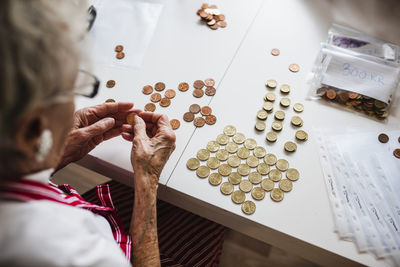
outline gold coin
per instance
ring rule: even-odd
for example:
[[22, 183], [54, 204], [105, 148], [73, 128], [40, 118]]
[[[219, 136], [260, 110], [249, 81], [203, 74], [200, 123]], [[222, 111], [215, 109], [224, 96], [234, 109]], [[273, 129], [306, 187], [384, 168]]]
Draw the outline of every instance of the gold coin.
[[278, 121], [274, 121], [272, 124], [272, 126], [271, 126], [273, 130], [277, 131], [281, 131], [283, 127], [282, 122]]
[[292, 189], [292, 183], [291, 181], [287, 179], [284, 179], [279, 182], [279, 187], [282, 191], [286, 192], [290, 192]]
[[108, 99], [104, 102], [107, 103], [114, 103], [117, 102], [113, 99]]
[[271, 179], [267, 178], [265, 180], [264, 178], [261, 182], [261, 187], [266, 191], [271, 191], [274, 187], [274, 183]]
[[256, 209], [256, 206], [254, 202], [247, 200], [249, 201], [245, 201], [242, 205], [241, 208], [244, 213], [248, 215], [250, 215], [254, 213]]
[[268, 175], [269, 175], [269, 177], [272, 181], [276, 182], [280, 181], [282, 177], [282, 173], [277, 169], [274, 169], [270, 171]]
[[276, 110], [274, 117], [276, 118], [274, 119], [280, 120], [284, 120], [285, 116], [285, 113], [283, 111], [279, 110], [277, 112]]
[[233, 192], [234, 188], [234, 187], [231, 183], [227, 182], [225, 182], [221, 184], [220, 189], [221, 193], [225, 195], [229, 195]]
[[298, 64], [290, 64], [289, 66], [289, 70], [292, 72], [298, 72], [300, 67], [299, 66]]
[[264, 158], [264, 162], [269, 165], [271, 166], [275, 165], [275, 164], [277, 160], [277, 158], [274, 154], [271, 153], [267, 154]]
[[228, 180], [231, 184], [236, 185], [240, 183], [242, 179], [242, 177], [239, 173], [235, 172], [232, 172], [230, 175], [229, 173]]
[[207, 178], [210, 174], [210, 169], [206, 166], [201, 166], [197, 168], [196, 173], [199, 178]]
[[299, 141], [304, 141], [308, 140], [308, 135], [305, 131], [301, 130], [297, 130], [299, 131], [296, 131], [295, 135], [296, 139], [301, 140]]
[[226, 144], [226, 149], [228, 152], [232, 154], [232, 153], [236, 153], [238, 149], [238, 145], [236, 143], [232, 142], [228, 142], [227, 146]]
[[297, 147], [297, 146], [294, 142], [288, 141], [289, 142], [285, 142], [284, 147], [284, 149], [288, 152], [292, 152], [296, 151]]
[[274, 190], [273, 188], [270, 194], [271, 199], [276, 202], [279, 202], [283, 200], [284, 196], [284, 192], [282, 190], [278, 188], [274, 188]]
[[223, 176], [227, 176], [232, 172], [232, 168], [227, 164], [221, 164], [218, 169], [219, 174], [221, 174]]
[[246, 139], [244, 143], [244, 147], [245, 147], [250, 150], [254, 149], [257, 145], [257, 144], [256, 140], [252, 139], [253, 138], [250, 138]]
[[246, 164], [240, 164], [237, 169], [237, 171], [240, 175], [245, 176], [247, 176], [250, 172], [250, 167]]
[[261, 120], [266, 120], [268, 117], [268, 112], [265, 110], [259, 110], [257, 113], [257, 118]]
[[265, 191], [260, 187], [256, 187], [252, 189], [251, 193], [252, 197], [256, 200], [260, 200], [264, 199], [265, 195]]
[[286, 172], [286, 176], [289, 180], [293, 181], [297, 181], [299, 178], [299, 174], [298, 170], [293, 168], [289, 168]]
[[208, 141], [207, 148], [210, 152], [216, 152], [220, 149], [220, 145], [215, 141], [210, 141], [209, 143]]
[[264, 110], [268, 112], [271, 112], [273, 109], [273, 103], [268, 101], [266, 101], [265, 103], [264, 101], [263, 108]]
[[278, 161], [277, 159], [276, 165], [277, 169], [279, 169], [281, 171], [285, 171], [289, 168], [289, 164], [287, 160], [283, 159], [279, 159]]
[[262, 175], [266, 175], [270, 172], [270, 168], [269, 165], [268, 165], [265, 163], [260, 163], [257, 167], [257, 171]]
[[224, 134], [219, 134], [216, 139], [217, 142], [221, 145], [226, 145], [229, 141], [229, 136], [228, 136]]
[[240, 133], [236, 133], [233, 137], [234, 138], [232, 138], [235, 143], [240, 144], [244, 143], [245, 139], [246, 139], [244, 135], [245, 134]]
[[202, 161], [208, 160], [210, 155], [210, 154], [209, 150], [205, 149], [200, 149], [197, 153], [197, 158]]
[[266, 125], [264, 121], [257, 121], [255, 125], [255, 129], [259, 131], [264, 131], [266, 127]]
[[285, 94], [288, 94], [290, 91], [290, 86], [287, 84], [282, 84], [280, 88], [280, 91]]
[[266, 85], [267, 87], [272, 89], [276, 88], [277, 84], [276, 80], [274, 80], [270, 79], [272, 80], [267, 80]]
[[293, 116], [291, 119], [291, 123], [295, 126], [302, 126], [303, 124], [303, 120], [298, 116]]
[[222, 176], [218, 173], [211, 173], [208, 179], [208, 180], [210, 184], [215, 186], [219, 185], [222, 181]]
[[234, 126], [230, 125], [226, 126], [225, 126], [223, 131], [225, 135], [230, 136], [232, 136], [236, 134], [236, 128]]
[[255, 147], [253, 152], [254, 156], [256, 156], [258, 158], [262, 158], [266, 155], [266, 151], [265, 148], [258, 146], [256, 147]]
[[231, 196], [232, 201], [237, 204], [240, 204], [244, 202], [246, 197], [245, 194], [246, 193], [241, 192], [243, 191], [237, 190], [233, 192]]
[[199, 168], [200, 164], [200, 161], [196, 158], [190, 158], [187, 162], [186, 167], [187, 165], [187, 168], [191, 170], [195, 170]]
[[250, 181], [246, 180], [242, 180], [239, 185], [239, 189], [244, 192], [246, 193], [250, 192], [253, 187], [253, 185]]
[[230, 166], [234, 168], [238, 167], [241, 163], [241, 159], [238, 156], [234, 155], [232, 156], [230, 156], [227, 161], [227, 162]]
[[250, 152], [247, 148], [243, 147], [242, 147], [240, 148], [239, 148], [237, 152], [237, 156], [242, 159], [247, 159], [249, 157], [250, 153]]
[[249, 156], [246, 160], [247, 165], [252, 168], [253, 168], [257, 167], [259, 163], [259, 159], [257, 157], [250, 155], [252, 156]]
[[277, 133], [273, 131], [271, 131], [267, 133], [266, 136], [267, 141], [271, 142], [275, 142], [277, 139]]
[[215, 157], [210, 157], [207, 162], [207, 166], [211, 169], [217, 169], [220, 165], [220, 164], [219, 160]]
[[303, 111], [304, 109], [304, 108], [303, 104], [299, 103], [295, 103], [293, 107], [293, 109], [294, 111], [299, 113]]
[[276, 98], [275, 94], [271, 92], [269, 93], [267, 93], [264, 98], [265, 102], [266, 101], [274, 102]]
[[280, 105], [284, 107], [286, 107], [290, 106], [290, 102], [291, 102], [289, 98], [284, 97], [284, 99], [283, 97], [280, 101]]
[[248, 179], [251, 183], [255, 184], [259, 184], [261, 182], [262, 178], [261, 174], [257, 172], [251, 172], [249, 175]]
[[229, 156], [229, 152], [226, 150], [225, 149], [221, 149], [222, 150], [218, 150], [216, 153], [216, 158], [221, 161], [225, 161], [227, 160]]

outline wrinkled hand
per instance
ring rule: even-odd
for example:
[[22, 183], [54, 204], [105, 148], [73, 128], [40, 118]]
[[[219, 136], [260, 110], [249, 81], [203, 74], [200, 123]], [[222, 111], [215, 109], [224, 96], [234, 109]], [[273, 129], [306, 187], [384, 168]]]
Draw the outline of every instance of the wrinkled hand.
[[129, 112], [140, 112], [140, 110], [133, 110], [133, 103], [121, 103], [106, 103], [86, 108], [81, 109], [75, 112], [74, 117], [74, 124], [72, 129], [67, 138], [63, 156], [57, 169], [60, 169], [70, 163], [81, 159], [102, 142], [120, 135], [122, 132], [122, 126], [125, 122], [126, 116]]

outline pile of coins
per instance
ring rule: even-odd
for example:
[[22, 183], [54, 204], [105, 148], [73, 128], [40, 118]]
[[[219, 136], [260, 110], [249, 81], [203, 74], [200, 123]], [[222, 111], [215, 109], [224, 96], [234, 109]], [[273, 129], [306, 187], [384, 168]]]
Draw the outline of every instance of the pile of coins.
[[[193, 121], [194, 126], [197, 127], [202, 127], [206, 124], [210, 125], [214, 125], [216, 122], [216, 116], [212, 114], [212, 110], [211, 107], [207, 106], [200, 107], [198, 104], [192, 104], [189, 108], [189, 112], [186, 112], [183, 116], [183, 120], [187, 122], [191, 122]], [[196, 114], [200, 114], [201, 116], [196, 117], [195, 118]]]
[[216, 30], [220, 27], [224, 28], [228, 25], [225, 21], [225, 15], [222, 14], [216, 5], [210, 5], [206, 3], [203, 3], [201, 7], [202, 8], [197, 11], [197, 13], [200, 17], [211, 29]]
[[[171, 98], [172, 99], [176, 96], [176, 92], [172, 89], [168, 89], [164, 92], [164, 96], [162, 96], [160, 92], [164, 91], [166, 87], [165, 83], [161, 82], [157, 82], [154, 86], [153, 90], [153, 86], [149, 85], [145, 85], [142, 89], [142, 93], [146, 95], [150, 95], [150, 100], [151, 102], [146, 104], [144, 108], [144, 110], [149, 112], [153, 112], [157, 109], [155, 103], [160, 103], [158, 104], [162, 107], [166, 107], [170, 106], [171, 102]], [[153, 93], [154, 90], [158, 92]]]
[[324, 87], [319, 88], [316, 92], [322, 99], [340, 104], [357, 111], [365, 113], [366, 115], [375, 117], [380, 120], [385, 120], [388, 116], [388, 104], [370, 97], [368, 97], [358, 93], [339, 89], [332, 87]]
[[[383, 143], [387, 143], [389, 140], [389, 136], [387, 135], [388, 134], [382, 133], [378, 135], [378, 138], [379, 142]], [[395, 150], [394, 148], [393, 154], [396, 158], [400, 158], [400, 148], [396, 148]], [[399, 144], [400, 142], [400, 135], [397, 140], [398, 140]]]
[[[285, 193], [290, 192], [293, 186], [292, 182], [297, 181], [300, 177], [298, 170], [289, 167], [288, 161], [284, 159], [279, 159], [273, 154], [266, 151], [264, 147], [258, 146], [256, 140], [250, 138], [246, 138], [244, 134], [238, 132], [234, 126], [230, 125], [224, 127], [223, 133], [217, 136], [216, 140], [210, 141], [204, 149], [200, 149], [197, 153], [196, 158], [190, 158], [187, 162], [187, 168], [196, 172], [197, 176], [202, 179], [208, 178], [209, 183], [214, 186], [220, 186], [220, 190], [223, 195], [231, 195], [232, 201], [236, 204], [241, 204], [241, 209], [245, 214], [250, 215], [254, 213], [256, 209], [256, 205], [254, 201], [250, 200], [246, 200], [246, 194], [250, 193], [253, 200], [258, 201], [264, 199], [266, 193], [270, 192], [270, 197], [273, 201], [278, 202], [282, 201]], [[286, 178], [283, 178], [285, 172]]]
[[117, 45], [114, 50], [115, 50], [116, 54], [116, 58], [120, 60], [124, 58], [125, 57], [125, 53], [123, 51], [124, 47], [121, 45]]

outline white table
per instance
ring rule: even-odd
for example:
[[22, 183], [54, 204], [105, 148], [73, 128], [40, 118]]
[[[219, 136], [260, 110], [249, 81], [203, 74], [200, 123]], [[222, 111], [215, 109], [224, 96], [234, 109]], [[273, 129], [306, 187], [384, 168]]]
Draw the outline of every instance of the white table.
[[[312, 131], [312, 127], [339, 127], [356, 126], [365, 131], [398, 129], [400, 120], [399, 109], [393, 111], [388, 124], [379, 123], [355, 114], [324, 105], [318, 102], [305, 100], [308, 89], [306, 80], [319, 48], [319, 43], [326, 39], [329, 26], [334, 22], [349, 25], [393, 42], [400, 43], [399, 31], [393, 24], [398, 21], [385, 3], [356, 1], [351, 4], [344, 2], [287, 0], [275, 1], [215, 1], [227, 18], [228, 28], [213, 31], [198, 23], [199, 18], [195, 13], [202, 1], [163, 1], [164, 9], [150, 47], [141, 70], [130, 70], [96, 67], [96, 74], [104, 80], [113, 79], [118, 82], [114, 89], [101, 88], [100, 94], [94, 101], [78, 100], [78, 107], [90, 105], [101, 102], [108, 98], [135, 102], [139, 108], [149, 101], [140, 91], [144, 85], [162, 81], [174, 89], [179, 82], [213, 77], [216, 81], [217, 94], [213, 98], [207, 97], [196, 99], [188, 92], [178, 93], [171, 106], [164, 111], [171, 117], [181, 120], [181, 128], [177, 130], [177, 147], [160, 178], [161, 189], [159, 193], [160, 198], [248, 235], [323, 265], [352, 265], [358, 263], [382, 267], [385, 262], [374, 259], [370, 254], [359, 254], [353, 243], [340, 240], [333, 230], [333, 222]], [[287, 194], [281, 203], [273, 203], [267, 194], [264, 200], [256, 202], [257, 210], [252, 216], [243, 215], [239, 205], [233, 204], [230, 198], [222, 195], [217, 187], [213, 187], [205, 180], [197, 178], [195, 173], [186, 168], [187, 159], [195, 156], [196, 152], [221, 133], [224, 126], [229, 124], [235, 125], [239, 132], [257, 140], [258, 144], [280, 157], [288, 159], [291, 165], [300, 171], [301, 177], [294, 185], [293, 191]], [[276, 79], [279, 84], [288, 83], [292, 88], [289, 96], [293, 103], [300, 102], [305, 105], [305, 110], [301, 115], [305, 122], [302, 128], [310, 134], [308, 142], [299, 145], [296, 153], [288, 154], [283, 151], [283, 142], [294, 139], [295, 130], [290, 124], [290, 117], [294, 113], [290, 107], [285, 112], [284, 130], [279, 134], [277, 143], [271, 144], [265, 142], [265, 133], [259, 134], [254, 129], [256, 112], [261, 108], [266, 90], [264, 84], [267, 79]], [[129, 159], [130, 144], [118, 138], [107, 142], [95, 149], [81, 164], [116, 179], [131, 183], [131, 169]], [[210, 104], [218, 120], [216, 125], [195, 129], [191, 123], [186, 123], [181, 119], [191, 103]], [[299, 73], [291, 73], [288, 69], [289, 63], [298, 63], [301, 69]], [[281, 49], [281, 56], [272, 57], [269, 52], [274, 47]], [[267, 130], [273, 121], [270, 117], [267, 121]], [[281, 94], [275, 89], [278, 101]], [[279, 109], [279, 104], [275, 102], [275, 109]]]

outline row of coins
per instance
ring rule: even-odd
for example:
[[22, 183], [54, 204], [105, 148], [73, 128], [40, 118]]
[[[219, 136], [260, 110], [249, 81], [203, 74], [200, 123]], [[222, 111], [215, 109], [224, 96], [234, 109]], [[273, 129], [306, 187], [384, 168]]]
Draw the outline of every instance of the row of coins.
[[[279, 159], [272, 153], [267, 153], [264, 147], [258, 146], [256, 140], [250, 138], [246, 138], [243, 133], [238, 133], [233, 125], [229, 125], [224, 128], [223, 134], [218, 135], [216, 140], [208, 142], [206, 148], [198, 151], [196, 157], [188, 160], [186, 165], [188, 169], [195, 171], [199, 178], [208, 178], [209, 183], [214, 186], [220, 185], [220, 190], [223, 195], [231, 195], [232, 201], [237, 204], [242, 204], [242, 211], [247, 214], [253, 214], [256, 207], [254, 202], [250, 200], [246, 201], [246, 193], [251, 193], [253, 200], [262, 200], [265, 196], [266, 192], [270, 192], [271, 199], [277, 202], [282, 201], [285, 193], [292, 190], [292, 182], [298, 180], [299, 176], [299, 172], [293, 168], [289, 168], [289, 164], [287, 160], [283, 159]], [[286, 174], [286, 178], [282, 180], [284, 171]], [[227, 181], [222, 182], [225, 176]], [[279, 184], [275, 188], [275, 183]], [[235, 186], [239, 187], [235, 191]]]
[[225, 21], [225, 15], [222, 14], [216, 5], [210, 5], [206, 3], [203, 3], [201, 7], [202, 8], [197, 11], [197, 13], [200, 17], [211, 29], [216, 30], [220, 27], [224, 28], [228, 25]]
[[[188, 112], [184, 113], [183, 118], [183, 120], [187, 122], [191, 122], [193, 121], [194, 126], [197, 127], [202, 127], [206, 124], [210, 125], [214, 125], [215, 124], [217, 119], [215, 115], [212, 114], [212, 110], [211, 107], [207, 106], [200, 107], [198, 104], [192, 104], [189, 108]], [[200, 114], [200, 116], [196, 117], [195, 118], [196, 114]]]

